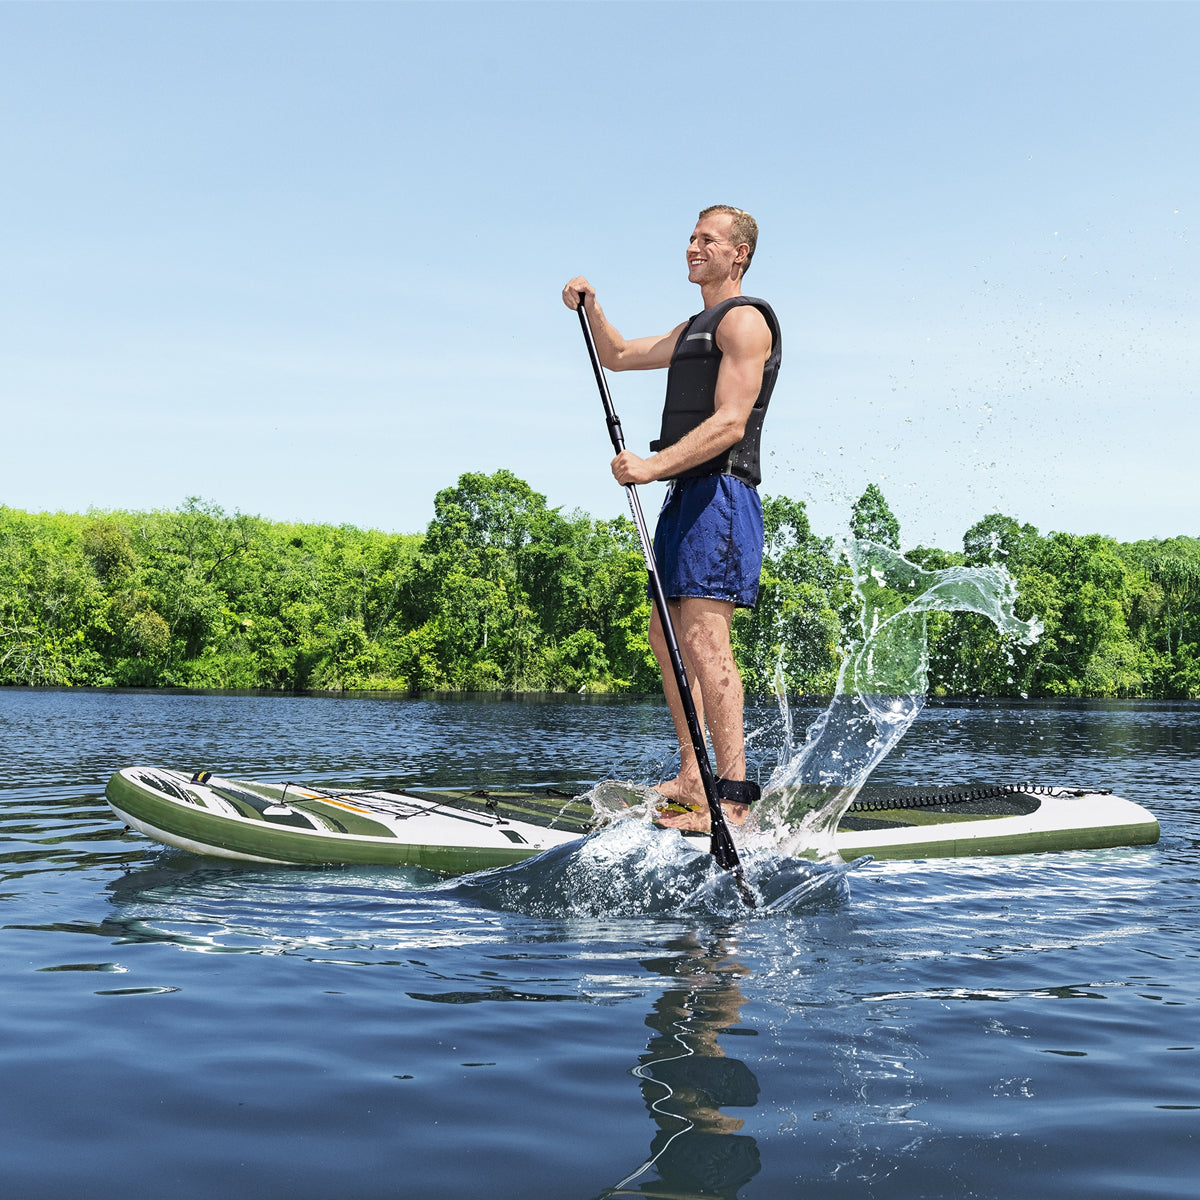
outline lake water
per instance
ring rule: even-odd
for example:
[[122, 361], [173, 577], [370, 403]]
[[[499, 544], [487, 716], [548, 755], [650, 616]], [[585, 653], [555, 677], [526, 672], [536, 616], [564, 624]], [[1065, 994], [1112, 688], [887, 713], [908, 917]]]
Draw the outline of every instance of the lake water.
[[[134, 762], [268, 778], [351, 784], [545, 784], [650, 776], [671, 748], [668, 714], [659, 701], [347, 698], [0, 690], [0, 1018], [0, 1194], [24, 1200], [251, 1197], [268, 1200], [370, 1200], [399, 1197], [579, 1200], [609, 1196], [783, 1198], [1194, 1197], [1200, 1148], [1200, 706], [1135, 703], [930, 706], [874, 778], [906, 785], [1030, 781], [1108, 787], [1156, 812], [1164, 834], [1153, 848], [866, 866], [833, 875], [788, 913], [699, 917], [679, 911], [617, 916], [542, 886], [536, 902], [506, 909], [486, 880], [440, 881], [423, 871], [239, 867], [160, 848], [116, 823], [102, 799], [109, 773]], [[763, 779], [777, 750], [778, 722], [768, 707], [748, 715]]]

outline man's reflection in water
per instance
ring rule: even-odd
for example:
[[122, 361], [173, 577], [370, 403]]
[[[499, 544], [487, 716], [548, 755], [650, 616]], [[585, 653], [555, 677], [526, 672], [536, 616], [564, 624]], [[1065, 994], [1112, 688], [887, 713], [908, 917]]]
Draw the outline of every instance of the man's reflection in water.
[[[744, 1121], [724, 1114], [720, 1109], [754, 1106], [760, 1093], [757, 1079], [743, 1062], [726, 1056], [717, 1036], [739, 1025], [739, 1009], [746, 999], [737, 986], [747, 969], [729, 957], [734, 945], [717, 933], [706, 946], [692, 932], [665, 943], [672, 956], [642, 960], [645, 970], [680, 981], [680, 986], [663, 991], [645, 1022], [654, 1032], [634, 1072], [657, 1128], [646, 1164], [602, 1196], [637, 1196], [694, 1200], [712, 1197], [734, 1200], [739, 1188], [757, 1173], [761, 1164], [755, 1139], [740, 1134]], [[653, 1170], [658, 1180], [644, 1178]]]

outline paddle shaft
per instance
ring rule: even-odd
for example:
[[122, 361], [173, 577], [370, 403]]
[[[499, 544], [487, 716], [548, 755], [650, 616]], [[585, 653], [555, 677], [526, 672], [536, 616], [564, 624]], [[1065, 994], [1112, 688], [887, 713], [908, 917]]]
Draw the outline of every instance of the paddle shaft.
[[[735, 873], [743, 896], [752, 904], [753, 898], [743, 880], [740, 861], [721, 806], [716, 794], [716, 786], [707, 751], [705, 736], [700, 724], [667, 602], [658, 573], [653, 548], [635, 484], [626, 484], [625, 490], [648, 574], [652, 596], [663, 633], [710, 813], [710, 852], [722, 868]], [[625, 449], [622, 427], [614, 408], [587, 314], [581, 298], [577, 311], [605, 412], [612, 445], [618, 454]]]

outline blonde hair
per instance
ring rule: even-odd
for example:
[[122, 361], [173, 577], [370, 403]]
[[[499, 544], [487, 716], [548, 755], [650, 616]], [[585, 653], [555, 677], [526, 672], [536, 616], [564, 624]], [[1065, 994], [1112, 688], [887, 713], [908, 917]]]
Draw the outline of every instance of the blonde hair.
[[748, 212], [729, 205], [714, 205], [703, 209], [699, 214], [699, 220], [715, 214], [726, 214], [732, 216], [731, 238], [735, 246], [742, 244], [748, 245], [748, 253], [740, 271], [743, 277], [748, 270], [756, 248], [758, 229], [757, 223]]

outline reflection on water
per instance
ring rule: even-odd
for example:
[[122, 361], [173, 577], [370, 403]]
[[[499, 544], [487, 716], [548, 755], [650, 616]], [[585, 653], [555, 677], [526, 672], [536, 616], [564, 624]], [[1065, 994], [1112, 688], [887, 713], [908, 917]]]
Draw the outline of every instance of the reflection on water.
[[[210, 864], [183, 854], [164, 853], [154, 865], [126, 873], [106, 885], [113, 912], [97, 922], [47, 923], [25, 929], [90, 934], [113, 946], [164, 943], [201, 953], [303, 956], [311, 961], [392, 965], [396, 955], [418, 950], [425, 956], [439, 943], [460, 957], [474, 941], [487, 946], [508, 935], [477, 901], [488, 894], [488, 878], [512, 873], [510, 869], [452, 883], [396, 879], [396, 872]], [[640, 971], [664, 982], [644, 1020], [652, 1035], [628, 1074], [636, 1080], [654, 1128], [645, 1160], [601, 1196], [732, 1198], [761, 1169], [759, 1150], [736, 1111], [757, 1105], [760, 1085], [750, 1067], [727, 1052], [723, 1040], [756, 1032], [741, 1024], [741, 1009], [749, 1000], [741, 985], [753, 974], [737, 957], [736, 927], [682, 931], [662, 941], [662, 953], [636, 959]], [[449, 986], [404, 989], [409, 1001], [457, 1008], [490, 1002], [571, 1004], [590, 999], [573, 988], [536, 981], [489, 979], [472, 972]], [[797, 883], [814, 912], [846, 898], [844, 871], [802, 862], [796, 868], [826, 884]], [[166, 994], [180, 989], [167, 984], [95, 989], [97, 997]], [[558, 885], [555, 870], [532, 875], [526, 866], [525, 894], [543, 887], [546, 898]], [[118, 961], [62, 964], [48, 969], [125, 973]], [[611, 880], [611, 861], [598, 875]], [[612, 1002], [602, 991], [591, 1002]], [[559, 927], [548, 936], [553, 943], [562, 937]], [[688, 853], [707, 868], [706, 856]]]
[[[721, 1109], [754, 1107], [759, 1099], [759, 1082], [744, 1062], [726, 1055], [717, 1038], [738, 1028], [740, 1008], [748, 1001], [738, 984], [750, 972], [731, 956], [737, 945], [730, 932], [702, 939], [692, 931], [664, 944], [673, 955], [640, 960], [646, 970], [681, 983], [662, 992], [645, 1020], [653, 1034], [633, 1073], [638, 1079], [646, 1106], [656, 1127], [646, 1162], [601, 1196], [689, 1197], [735, 1198], [739, 1189], [759, 1172], [761, 1164], [756, 1139], [740, 1134], [744, 1120], [723, 1113]], [[645, 1179], [652, 1170], [658, 1178]]]

